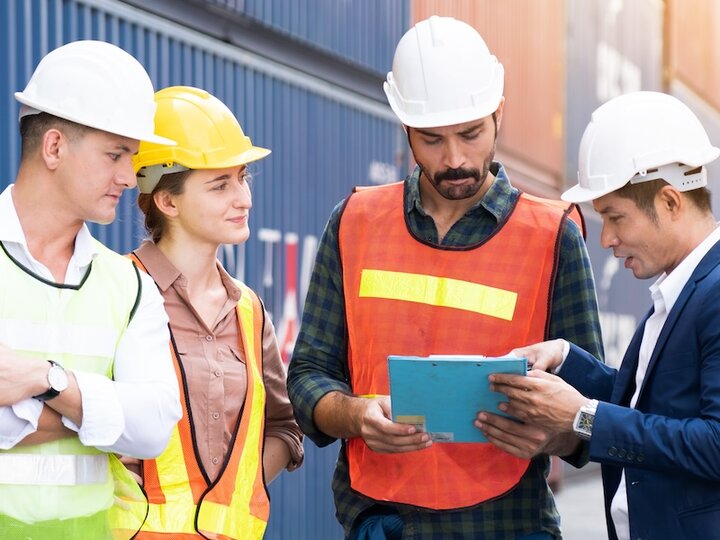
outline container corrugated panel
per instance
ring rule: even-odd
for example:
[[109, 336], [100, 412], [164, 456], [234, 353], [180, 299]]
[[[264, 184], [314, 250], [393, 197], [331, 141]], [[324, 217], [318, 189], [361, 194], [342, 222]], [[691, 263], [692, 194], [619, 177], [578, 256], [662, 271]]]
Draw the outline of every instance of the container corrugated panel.
[[666, 18], [667, 38], [667, 75], [669, 79], [677, 79], [690, 88], [716, 109], [720, 110], [720, 48], [720, 3], [715, 0], [667, 0]]
[[221, 6], [243, 14], [269, 26], [380, 72], [388, 71], [392, 53], [395, 45], [407, 28], [409, 18], [408, 1], [363, 0], [206, 0], [207, 3]]
[[[693, 89], [686, 85], [683, 80], [673, 79], [668, 82], [668, 92], [675, 96], [688, 106], [695, 114], [703, 126], [712, 144], [717, 147], [720, 147], [720, 114], [713, 104], [704, 100], [704, 96], [697, 95]], [[716, 160], [706, 165], [707, 170], [709, 187], [712, 194], [712, 209], [720, 208], [720, 189], [717, 188], [720, 181], [720, 158]]]
[[[397, 179], [401, 173], [405, 139], [390, 109], [284, 66], [220, 42], [112, 0], [37, 0], [25, 2], [0, 2], [0, 20], [4, 21], [4, 45], [0, 51], [0, 84], [2, 88], [0, 146], [1, 188], [13, 180], [18, 166], [17, 104], [11, 94], [22, 89], [41, 56], [62, 43], [79, 39], [99, 39], [119, 45], [139, 59], [148, 70], [157, 88], [180, 84], [203, 87], [225, 102], [234, 111], [253, 143], [273, 149], [271, 156], [252, 165], [254, 206], [251, 215], [251, 238], [244, 246], [224, 248], [219, 255], [228, 268], [262, 296], [284, 343], [291, 341], [317, 242], [333, 206], [357, 184], [382, 183]], [[343, 537], [335, 516], [330, 484], [339, 445], [320, 450], [308, 441], [305, 465], [296, 473], [284, 474], [270, 486], [272, 513], [267, 539], [317, 540]], [[113, 249], [127, 253], [143, 236], [141, 215], [135, 205], [135, 192], [122, 196], [116, 221], [110, 226], [91, 226], [93, 233]]]
[[432, 15], [451, 16], [464, 21], [476, 28], [483, 37], [491, 51], [503, 65], [505, 70], [505, 105], [503, 122], [498, 141], [498, 156], [509, 169], [513, 183], [524, 189], [538, 193], [557, 193], [562, 186], [564, 169], [564, 142], [565, 72], [565, 15], [564, 0], [505, 0], [501, 2], [490, 0], [413, 0], [411, 6], [412, 21], [417, 22]]
[[609, 1], [603, 0], [585, 0], [581, 2], [567, 0], [568, 25], [567, 62], [567, 109], [566, 113], [567, 139], [567, 168], [569, 185], [574, 184], [576, 179], [578, 150], [581, 137], [593, 111], [602, 103], [623, 93], [641, 90], [662, 91], [663, 19], [663, 3], [658, 0]]

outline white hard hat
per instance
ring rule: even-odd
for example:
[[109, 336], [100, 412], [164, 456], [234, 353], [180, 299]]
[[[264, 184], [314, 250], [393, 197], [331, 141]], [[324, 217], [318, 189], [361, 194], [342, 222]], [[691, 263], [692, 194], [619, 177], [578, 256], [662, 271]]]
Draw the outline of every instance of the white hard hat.
[[44, 112], [86, 126], [133, 139], [168, 144], [175, 144], [171, 140], [155, 135], [154, 126], [155, 103], [153, 85], [145, 69], [133, 56], [114, 45], [100, 41], [84, 40], [64, 45], [52, 51], [42, 58], [23, 91], [13, 94], [22, 105], [19, 117]]
[[403, 36], [397, 46], [393, 60], [392, 71], [388, 73], [384, 88], [390, 106], [403, 124], [412, 127], [437, 127], [459, 124], [488, 116], [497, 110], [503, 95], [504, 71], [502, 66], [489, 50], [479, 33], [470, 25], [450, 17], [433, 16], [418, 23]]
[[578, 184], [563, 193], [562, 199], [571, 202], [580, 202], [593, 200], [621, 188], [629, 182], [634, 183], [663, 179], [682, 192], [707, 186], [707, 174], [704, 165], [716, 159], [720, 154], [720, 150], [712, 145], [705, 130], [693, 112], [677, 98], [664, 93], [643, 91], [621, 95], [596, 108], [580, 142], [579, 157]]

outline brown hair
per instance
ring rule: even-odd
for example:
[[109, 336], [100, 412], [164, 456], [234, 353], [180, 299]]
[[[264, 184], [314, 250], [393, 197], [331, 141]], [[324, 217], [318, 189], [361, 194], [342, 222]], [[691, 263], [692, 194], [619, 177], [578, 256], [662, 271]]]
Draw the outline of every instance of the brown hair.
[[144, 224], [147, 231], [155, 243], [159, 242], [165, 231], [166, 223], [164, 214], [158, 208], [154, 199], [154, 195], [159, 192], [164, 191], [172, 195], [179, 195], [183, 193], [185, 181], [190, 174], [191, 170], [177, 172], [163, 175], [151, 194], [144, 193], [140, 193], [138, 197], [138, 205], [145, 217]]
[[[632, 200], [640, 210], [641, 210], [656, 224], [658, 218], [654, 203], [656, 195], [664, 186], [669, 185], [665, 180], [660, 179], [634, 184], [629, 182], [621, 188], [615, 191], [618, 196]], [[711, 192], [706, 186], [689, 191], [683, 192], [700, 211], [707, 212], [711, 212]]]
[[58, 129], [72, 142], [79, 140], [87, 133], [94, 129], [44, 112], [39, 112], [41, 113], [25, 116], [21, 119], [19, 128], [21, 139], [21, 161], [34, 153], [35, 153], [40, 146], [44, 135], [49, 129]]

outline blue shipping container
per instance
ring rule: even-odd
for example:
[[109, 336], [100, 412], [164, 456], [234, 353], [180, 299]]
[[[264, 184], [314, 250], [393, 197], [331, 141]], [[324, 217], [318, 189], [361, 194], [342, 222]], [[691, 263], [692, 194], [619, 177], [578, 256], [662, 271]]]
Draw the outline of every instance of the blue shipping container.
[[[387, 106], [249, 51], [232, 46], [121, 2], [110, 0], [30, 0], [0, 2], [0, 17], [4, 22], [4, 45], [0, 54], [0, 86], [3, 98], [0, 104], [0, 166], [2, 170], [0, 188], [12, 182], [18, 167], [17, 105], [11, 93], [23, 88], [38, 61], [48, 51], [64, 43], [80, 39], [98, 39], [117, 44], [138, 58], [147, 68], [157, 88], [182, 84], [206, 88], [233, 109], [253, 143], [273, 149], [272, 155], [252, 167], [254, 206], [251, 216], [252, 238], [242, 247], [229, 246], [219, 254], [228, 268], [264, 297], [283, 344], [291, 344], [317, 240], [334, 205], [356, 184], [385, 183], [404, 175], [405, 143], [403, 133]], [[335, 519], [330, 484], [338, 447], [319, 449], [308, 442], [305, 465], [297, 472], [283, 475], [271, 485], [272, 515], [266, 538], [317, 539], [342, 538], [341, 530]], [[110, 247], [124, 253], [134, 248], [143, 236], [141, 215], [135, 205], [135, 194], [127, 193], [121, 200], [116, 221], [110, 226], [91, 225], [93, 233]], [[397, 32], [365, 27], [361, 30], [386, 46], [388, 69]], [[352, 22], [359, 28], [370, 23], [362, 18]]]

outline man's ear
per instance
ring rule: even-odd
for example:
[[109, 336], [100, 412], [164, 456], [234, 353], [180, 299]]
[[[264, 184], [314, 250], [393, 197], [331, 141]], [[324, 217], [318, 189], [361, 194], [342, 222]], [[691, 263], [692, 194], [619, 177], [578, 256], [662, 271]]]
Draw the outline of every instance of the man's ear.
[[57, 169], [61, 162], [66, 156], [68, 151], [68, 141], [66, 136], [59, 130], [55, 128], [50, 128], [43, 134], [40, 151], [41, 156], [48, 169], [53, 170]]
[[681, 210], [686, 203], [681, 192], [671, 185], [665, 185], [657, 193], [656, 199], [658, 206], [657, 210], [666, 214], [673, 220], [678, 219]]
[[175, 217], [179, 214], [176, 206], [174, 202], [174, 197], [169, 192], [161, 190], [153, 194], [153, 199], [157, 207], [161, 212], [169, 217]]
[[503, 116], [504, 104], [505, 100], [504, 96], [502, 96], [499, 103], [498, 107], [494, 114], [495, 117], [496, 131], [499, 132], [502, 121]]

